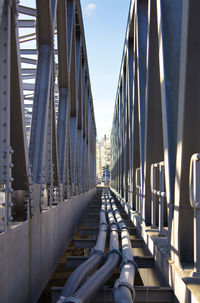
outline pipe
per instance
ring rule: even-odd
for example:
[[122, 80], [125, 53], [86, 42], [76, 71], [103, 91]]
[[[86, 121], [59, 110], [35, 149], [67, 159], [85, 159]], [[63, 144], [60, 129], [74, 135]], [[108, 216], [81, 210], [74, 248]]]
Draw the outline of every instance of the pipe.
[[114, 202], [114, 198], [111, 201], [113, 211], [121, 232], [122, 250], [122, 254], [123, 258], [121, 266], [120, 276], [118, 280], [116, 280], [113, 291], [113, 295], [114, 301], [116, 303], [133, 303], [135, 297], [134, 282], [137, 265], [134, 260], [132, 253], [132, 249], [129, 232], [126, 225], [121, 216]]
[[98, 237], [96, 244], [96, 245], [93, 250], [93, 254], [88, 258], [88, 260], [83, 263], [75, 269], [68, 279], [64, 286], [60, 296], [57, 302], [58, 303], [59, 303], [63, 302], [63, 298], [65, 298], [71, 296], [80, 286], [88, 275], [92, 273], [96, 268], [102, 264], [105, 258], [105, 256], [104, 252], [106, 243], [107, 231], [108, 227], [107, 226], [106, 217], [105, 213], [106, 209], [105, 203], [102, 203], [101, 209], [100, 212], [100, 227]]
[[115, 220], [113, 215], [110, 203], [107, 206], [107, 210], [108, 214], [110, 231], [110, 235], [109, 252], [108, 251], [106, 262], [102, 265], [100, 269], [95, 272], [72, 296], [67, 298], [61, 302], [88, 303], [93, 299], [98, 291], [112, 275], [118, 265], [121, 255], [119, 249], [118, 232], [118, 228]]

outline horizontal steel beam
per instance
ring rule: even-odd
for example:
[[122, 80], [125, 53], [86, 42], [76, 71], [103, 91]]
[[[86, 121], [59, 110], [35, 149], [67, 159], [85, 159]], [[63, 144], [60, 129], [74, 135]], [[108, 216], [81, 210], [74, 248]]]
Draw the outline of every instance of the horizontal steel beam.
[[[80, 230], [80, 235], [82, 236], [97, 235], [98, 233], [99, 228], [98, 227], [94, 228], [85, 227], [81, 227]], [[130, 235], [135, 235], [136, 233], [136, 228], [129, 228], [129, 231]]]
[[[166, 303], [170, 303], [174, 302], [174, 300], [173, 289], [169, 287], [159, 287], [135, 286], [134, 288], [136, 293], [136, 297], [135, 298], [134, 303], [146, 303], [146, 302], [150, 303], [161, 302]], [[105, 288], [101, 289], [95, 298], [92, 302], [97, 303], [112, 303], [113, 301], [112, 292], [113, 288], [103, 287]], [[56, 303], [59, 296], [63, 288], [61, 287], [52, 287], [51, 290], [51, 303]]]
[[[135, 256], [134, 259], [137, 264], [138, 268], [153, 268], [154, 266], [154, 258], [150, 256]], [[88, 259], [88, 257], [86, 256], [67, 256], [66, 261], [66, 265], [68, 269], [74, 269]]]
[[[82, 222], [83, 227], [84, 226], [91, 227], [97, 227], [99, 225], [99, 221], [97, 220], [84, 220], [84, 222]], [[133, 227], [133, 224], [131, 220], [126, 220], [126, 223], [127, 227]]]
[[23, 20], [22, 19], [18, 20], [19, 29], [20, 28], [35, 28], [35, 20]]
[[[96, 243], [96, 239], [73, 239], [74, 245], [75, 247], [80, 248], [92, 248], [94, 247]], [[142, 248], [143, 246], [143, 239], [131, 239], [131, 242], [132, 248]], [[109, 247], [109, 241], [107, 241], [107, 247]]]

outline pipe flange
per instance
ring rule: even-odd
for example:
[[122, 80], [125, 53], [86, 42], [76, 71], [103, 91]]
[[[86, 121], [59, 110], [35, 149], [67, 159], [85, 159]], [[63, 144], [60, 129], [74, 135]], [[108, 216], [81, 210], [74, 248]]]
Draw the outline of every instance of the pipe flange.
[[110, 208], [111, 209], [107, 209], [106, 211], [107, 215], [109, 212], [113, 213], [112, 209]]
[[122, 230], [126, 230], [129, 234], [130, 236], [130, 230], [126, 225], [124, 226], [119, 230], [122, 232], [124, 231]]
[[108, 256], [112, 253], [117, 253], [120, 257], [121, 260], [122, 258], [122, 253], [117, 249], [112, 249], [111, 251], [110, 249], [106, 255], [106, 258], [108, 258]]
[[106, 231], [107, 233], [108, 228], [108, 224], [106, 223], [100, 223], [98, 227], [98, 229], [99, 231], [101, 226], [105, 226], [106, 228], [106, 230], [102, 230], [102, 231]]
[[137, 270], [138, 268], [138, 266], [134, 259], [133, 260], [131, 259], [123, 258], [121, 263], [120, 266], [120, 272], [122, 268], [122, 267], [127, 264], [133, 264], [136, 268]]
[[113, 288], [112, 294], [114, 298], [114, 293], [116, 290], [117, 289], [120, 287], [123, 287], [121, 286], [128, 288], [131, 293], [131, 295], [134, 302], [135, 296], [135, 290], [133, 286], [127, 282], [121, 281], [118, 279], [117, 279]]
[[113, 210], [114, 215], [117, 211], [118, 212], [120, 213], [117, 207], [115, 210]]
[[[112, 233], [110, 232], [115, 231], [119, 234], [120, 232], [118, 226], [118, 224], [114, 222], [112, 222], [109, 226], [109, 232]], [[116, 226], [116, 227], [114, 230], [112, 226]]]

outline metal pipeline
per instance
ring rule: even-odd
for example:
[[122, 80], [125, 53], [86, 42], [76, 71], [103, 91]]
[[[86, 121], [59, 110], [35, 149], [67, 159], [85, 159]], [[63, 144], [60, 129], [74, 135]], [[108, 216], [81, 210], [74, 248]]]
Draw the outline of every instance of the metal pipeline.
[[134, 301], [135, 295], [134, 286], [133, 288], [137, 265], [134, 260], [132, 253], [132, 249], [129, 232], [127, 227], [120, 214], [114, 202], [114, 198], [111, 201], [113, 211], [121, 232], [122, 250], [122, 262], [120, 268], [121, 268], [119, 280], [116, 280], [114, 287], [113, 292], [114, 303], [133, 303]]
[[110, 236], [109, 251], [107, 255], [106, 262], [92, 275], [90, 277], [73, 295], [60, 302], [89, 303], [95, 296], [98, 291], [112, 275], [118, 265], [119, 261], [121, 257], [121, 254], [119, 250], [118, 231], [118, 227], [114, 218], [111, 207], [110, 203], [108, 203], [107, 208], [108, 217], [109, 221], [110, 232]]
[[88, 275], [92, 273], [96, 268], [102, 264], [105, 258], [105, 254], [104, 253], [106, 242], [107, 232], [108, 228], [106, 220], [106, 208], [105, 201], [102, 201], [102, 204], [100, 212], [100, 226], [97, 240], [96, 245], [93, 250], [93, 254], [88, 258], [88, 260], [83, 263], [75, 269], [68, 279], [64, 286], [58, 301], [56, 302], [58, 303], [65, 302], [66, 297], [68, 297], [72, 295], [80, 286]]

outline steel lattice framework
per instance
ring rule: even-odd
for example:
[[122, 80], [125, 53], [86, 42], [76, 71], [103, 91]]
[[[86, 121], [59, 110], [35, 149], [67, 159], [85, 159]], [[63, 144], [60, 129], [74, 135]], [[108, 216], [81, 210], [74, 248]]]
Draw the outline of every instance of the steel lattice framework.
[[[121, 68], [116, 98], [112, 131], [112, 159], [111, 186], [113, 190], [129, 210], [133, 218], [138, 218], [138, 224], [145, 227], [150, 226], [161, 236], [168, 240], [166, 251], [173, 261], [184, 270], [186, 263], [194, 274], [189, 283], [198, 283], [195, 279], [200, 273], [199, 203], [200, 199], [199, 190], [200, 171], [199, 166], [199, 158], [200, 144], [199, 127], [200, 99], [200, 37], [198, 33], [200, 5], [200, 1], [175, 0], [133, 0], [131, 3]], [[172, 283], [176, 283], [172, 278]]]
[[96, 131], [89, 75], [82, 17], [79, 1], [36, 1], [36, 9], [22, 6], [15, 1], [1, 1], [0, 38], [1, 68], [0, 72], [1, 76], [0, 84], [1, 88], [0, 109], [0, 183], [5, 207], [4, 228], [11, 221], [16, 219], [11, 207], [16, 207], [10, 202], [23, 190], [26, 197], [28, 216], [32, 216], [32, 202], [34, 194], [34, 184], [39, 184], [40, 198], [39, 206], [41, 210], [86, 191], [96, 186], [96, 166], [95, 162], [96, 150]]
[[0, 7], [0, 245], [1, 249], [0, 258], [1, 281], [0, 286], [1, 302], [36, 302], [43, 289], [69, 243], [79, 224], [82, 216], [89, 202], [96, 192], [96, 130], [93, 106], [81, 9], [79, 0], [42, 0], [32, 1], [33, 7], [21, 6], [19, 2], [14, 0], [0, 0]]

